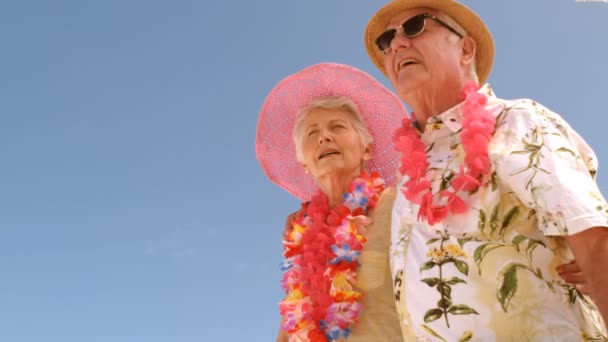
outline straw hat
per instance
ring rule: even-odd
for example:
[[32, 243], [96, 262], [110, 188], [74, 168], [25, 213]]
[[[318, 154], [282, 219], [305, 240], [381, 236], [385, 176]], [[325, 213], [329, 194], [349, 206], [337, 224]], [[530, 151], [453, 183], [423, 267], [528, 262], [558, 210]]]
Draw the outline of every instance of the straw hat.
[[467, 7], [457, 1], [449, 0], [394, 0], [380, 9], [370, 20], [367, 26], [365, 34], [365, 43], [368, 54], [375, 64], [386, 77], [387, 75], [383, 62], [383, 53], [379, 51], [375, 43], [376, 38], [386, 30], [391, 19], [396, 15], [406, 10], [418, 8], [429, 8], [441, 11], [449, 16], [465, 29], [468, 35], [472, 37], [475, 41], [477, 46], [476, 57], [476, 66], [480, 84], [484, 83], [489, 75], [493, 63], [494, 53], [494, 45], [492, 37], [488, 29], [480, 17]]
[[407, 113], [402, 102], [395, 95], [365, 72], [346, 65], [331, 63], [321, 63], [304, 69], [282, 80], [268, 95], [259, 114], [256, 137], [256, 154], [262, 168], [270, 180], [277, 184], [301, 200], [308, 201], [318, 188], [312, 177], [304, 172], [303, 167], [296, 157], [295, 145], [292, 138], [292, 133], [298, 113], [312, 101], [318, 98], [330, 96], [346, 96], [356, 104], [368, 129], [374, 140], [373, 153], [367, 165], [370, 172], [377, 171], [389, 186], [395, 183], [398, 165], [399, 156], [392, 146], [393, 133]]

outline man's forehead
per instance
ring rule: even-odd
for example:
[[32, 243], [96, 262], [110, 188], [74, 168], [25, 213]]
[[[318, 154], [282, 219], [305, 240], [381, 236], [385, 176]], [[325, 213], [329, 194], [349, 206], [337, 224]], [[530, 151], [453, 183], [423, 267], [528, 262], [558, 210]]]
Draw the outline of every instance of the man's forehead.
[[399, 26], [406, 20], [416, 15], [423, 13], [429, 13], [434, 15], [438, 14], [436, 10], [429, 8], [421, 7], [419, 8], [415, 8], [409, 9], [399, 12], [392, 17], [388, 24], [387, 28], [393, 28]]

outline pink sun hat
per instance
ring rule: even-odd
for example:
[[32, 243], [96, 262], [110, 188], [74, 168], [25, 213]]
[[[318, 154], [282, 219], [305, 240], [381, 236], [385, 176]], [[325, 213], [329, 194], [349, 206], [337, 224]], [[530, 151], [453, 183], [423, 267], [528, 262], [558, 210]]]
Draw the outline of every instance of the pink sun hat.
[[399, 98], [368, 74], [351, 66], [333, 63], [320, 63], [304, 69], [283, 79], [268, 95], [262, 107], [258, 120], [256, 138], [256, 154], [262, 168], [270, 180], [301, 200], [307, 201], [318, 189], [312, 176], [306, 173], [297, 158], [292, 133], [298, 113], [312, 101], [318, 98], [332, 96], [346, 96], [356, 104], [369, 131], [373, 138], [373, 153], [367, 165], [370, 172], [378, 172], [388, 185], [393, 185], [396, 181], [399, 159], [399, 155], [392, 146], [393, 133], [407, 114], [405, 107]]

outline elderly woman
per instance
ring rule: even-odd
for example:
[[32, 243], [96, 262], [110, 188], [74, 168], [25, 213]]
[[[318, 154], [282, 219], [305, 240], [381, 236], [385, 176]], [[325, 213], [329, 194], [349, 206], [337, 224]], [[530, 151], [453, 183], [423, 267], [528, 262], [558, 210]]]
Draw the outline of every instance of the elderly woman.
[[391, 145], [390, 133], [407, 114], [400, 100], [367, 74], [348, 66], [324, 63], [307, 68], [279, 83], [270, 93], [262, 109], [258, 123], [256, 152], [262, 167], [270, 179], [303, 201], [302, 209], [289, 222], [292, 227], [284, 237], [283, 287], [286, 295], [280, 306], [282, 322], [277, 341], [403, 341], [394, 302], [388, 256], [390, 216], [395, 190], [384, 186], [393, 184], [396, 176], [396, 155]]

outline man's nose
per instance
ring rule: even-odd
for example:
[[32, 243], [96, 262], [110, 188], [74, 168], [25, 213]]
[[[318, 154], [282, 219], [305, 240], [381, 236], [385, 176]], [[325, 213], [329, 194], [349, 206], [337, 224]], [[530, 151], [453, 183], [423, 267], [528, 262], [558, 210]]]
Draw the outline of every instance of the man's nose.
[[400, 48], [407, 47], [411, 47], [411, 38], [407, 37], [404, 32], [402, 27], [398, 27], [396, 30], [395, 35], [390, 45], [392, 51], [394, 52], [398, 50]]

